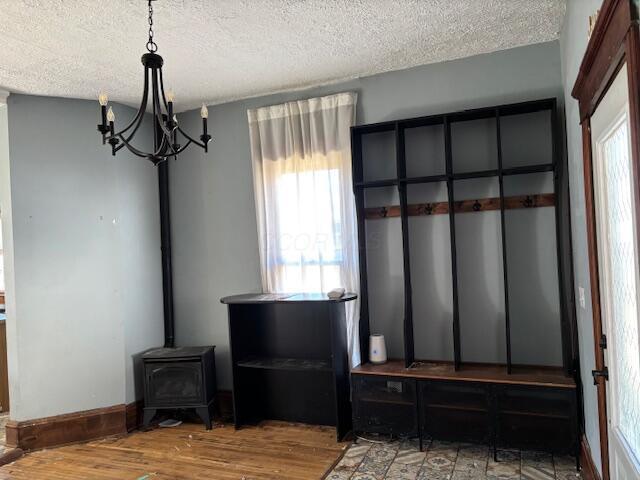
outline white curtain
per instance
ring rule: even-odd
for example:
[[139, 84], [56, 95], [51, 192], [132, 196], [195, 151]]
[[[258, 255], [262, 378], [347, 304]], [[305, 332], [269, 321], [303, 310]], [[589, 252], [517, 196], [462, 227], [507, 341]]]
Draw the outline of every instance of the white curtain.
[[[248, 111], [263, 290], [267, 292], [327, 292], [334, 288], [342, 287], [351, 292], [359, 293], [357, 232], [351, 170], [350, 126], [354, 125], [357, 95], [353, 93], [343, 93], [324, 97], [292, 102]], [[359, 302], [346, 302], [349, 351], [352, 365], [358, 365], [360, 358], [358, 335]]]

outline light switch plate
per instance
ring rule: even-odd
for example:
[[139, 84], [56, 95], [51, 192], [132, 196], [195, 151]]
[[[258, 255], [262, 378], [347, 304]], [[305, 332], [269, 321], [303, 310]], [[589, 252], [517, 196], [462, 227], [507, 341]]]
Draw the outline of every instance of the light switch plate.
[[585, 293], [584, 287], [580, 286], [578, 287], [579, 297], [579, 303], [581, 308], [584, 309], [586, 308]]

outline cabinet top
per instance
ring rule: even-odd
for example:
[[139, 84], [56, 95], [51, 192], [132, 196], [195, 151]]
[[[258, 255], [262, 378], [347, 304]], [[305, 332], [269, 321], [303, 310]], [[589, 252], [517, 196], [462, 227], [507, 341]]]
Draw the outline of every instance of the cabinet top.
[[328, 298], [326, 294], [316, 293], [300, 293], [296, 294], [278, 293], [252, 293], [229, 296], [221, 298], [221, 303], [228, 304], [256, 304], [279, 303], [294, 303], [317, 302], [345, 302], [357, 299], [357, 294], [347, 292], [342, 297], [335, 299]]
[[154, 360], [175, 358], [198, 357], [205, 355], [209, 351], [215, 350], [215, 346], [198, 346], [194, 347], [182, 347], [168, 348], [162, 347], [149, 349], [142, 354], [142, 358], [145, 360], [153, 359]]

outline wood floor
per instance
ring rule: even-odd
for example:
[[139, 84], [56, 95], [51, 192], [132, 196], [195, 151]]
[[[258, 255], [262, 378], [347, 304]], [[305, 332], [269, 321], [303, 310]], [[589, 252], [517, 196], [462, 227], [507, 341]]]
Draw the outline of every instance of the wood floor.
[[178, 427], [135, 433], [123, 438], [113, 438], [27, 454], [16, 462], [0, 467], [0, 479], [77, 480], [173, 480], [220, 479], [319, 480], [341, 456], [348, 444], [336, 442], [334, 428], [297, 425], [279, 422], [265, 422], [257, 427], [247, 427], [237, 431], [231, 426], [219, 426], [207, 432], [200, 424], [186, 424]]

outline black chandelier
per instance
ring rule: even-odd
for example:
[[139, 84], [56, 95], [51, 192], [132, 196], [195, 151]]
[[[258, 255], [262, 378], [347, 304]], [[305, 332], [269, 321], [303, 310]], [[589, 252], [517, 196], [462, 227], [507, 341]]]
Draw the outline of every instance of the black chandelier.
[[[144, 87], [142, 99], [139, 110], [133, 120], [124, 128], [116, 133], [114, 126], [115, 122], [115, 115], [111, 107], [107, 110], [108, 99], [107, 94], [102, 91], [99, 95], [98, 100], [101, 107], [101, 122], [96, 129], [102, 134], [103, 144], [110, 143], [114, 157], [118, 151], [124, 147], [137, 156], [149, 159], [156, 165], [170, 157], [175, 157], [192, 144], [196, 145], [208, 152], [208, 144], [211, 139], [207, 132], [207, 124], [208, 112], [206, 105], [202, 105], [201, 112], [203, 132], [199, 141], [193, 138], [181, 129], [173, 112], [174, 97], [173, 92], [169, 91], [165, 94], [162, 71], [163, 61], [162, 57], [156, 53], [158, 48], [153, 38], [153, 11], [152, 0], [148, 0], [148, 9], [149, 35], [146, 47], [148, 52], [143, 55], [141, 59], [144, 69]], [[134, 146], [131, 142], [143, 121], [149, 99], [149, 88], [151, 82], [151, 99], [154, 124], [154, 152], [145, 152]], [[184, 145], [178, 144], [178, 134], [182, 135]]]

